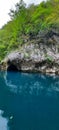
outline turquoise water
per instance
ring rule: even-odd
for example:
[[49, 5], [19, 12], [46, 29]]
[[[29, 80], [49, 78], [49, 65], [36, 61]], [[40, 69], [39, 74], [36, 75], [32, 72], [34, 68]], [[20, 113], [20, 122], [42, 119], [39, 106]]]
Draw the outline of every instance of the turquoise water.
[[50, 76], [39, 74], [31, 74], [15, 72], [0, 72], [0, 130], [59, 130], [59, 77], [57, 76]]

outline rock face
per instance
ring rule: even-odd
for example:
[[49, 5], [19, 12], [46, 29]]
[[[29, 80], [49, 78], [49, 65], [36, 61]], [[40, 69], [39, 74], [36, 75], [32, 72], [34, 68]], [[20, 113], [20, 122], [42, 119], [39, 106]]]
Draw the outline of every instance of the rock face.
[[24, 42], [23, 46], [17, 51], [15, 51], [9, 54], [6, 59], [5, 62], [5, 67], [6, 69], [11, 71], [12, 70], [16, 71], [19, 70], [17, 71], [30, 72], [36, 72], [51, 73], [59, 74], [59, 32], [54, 29], [52, 29], [52, 30], [44, 32], [38, 32], [40, 33], [36, 36], [30, 36], [28, 40], [25, 39], [23, 40], [28, 42], [26, 43]]

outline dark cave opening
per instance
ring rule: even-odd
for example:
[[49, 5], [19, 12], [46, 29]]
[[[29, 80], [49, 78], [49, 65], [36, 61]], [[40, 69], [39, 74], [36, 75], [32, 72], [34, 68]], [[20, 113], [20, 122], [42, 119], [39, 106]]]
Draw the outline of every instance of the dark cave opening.
[[7, 69], [7, 71], [18, 71], [17, 67], [15, 65], [11, 64], [10, 64]]

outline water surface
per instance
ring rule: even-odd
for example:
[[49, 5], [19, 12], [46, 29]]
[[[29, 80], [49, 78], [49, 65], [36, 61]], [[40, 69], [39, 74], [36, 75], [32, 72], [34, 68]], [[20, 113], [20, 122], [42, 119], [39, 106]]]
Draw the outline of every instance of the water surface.
[[31, 74], [16, 72], [0, 72], [0, 130], [59, 130], [59, 76], [50, 76], [39, 74]]

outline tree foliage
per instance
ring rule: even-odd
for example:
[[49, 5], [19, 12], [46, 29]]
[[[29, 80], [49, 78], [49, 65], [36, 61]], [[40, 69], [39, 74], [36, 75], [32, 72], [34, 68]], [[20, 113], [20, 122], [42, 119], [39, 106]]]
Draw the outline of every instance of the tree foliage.
[[21, 1], [18, 3], [16, 3], [15, 8], [15, 10], [11, 9], [10, 10], [9, 14], [11, 18], [12, 19], [16, 18], [26, 7], [26, 5], [23, 0], [19, 0]]

